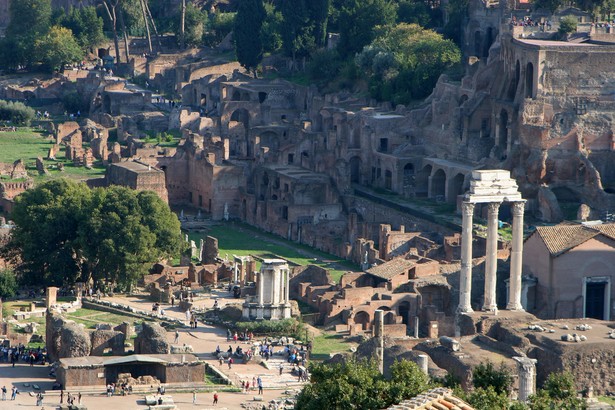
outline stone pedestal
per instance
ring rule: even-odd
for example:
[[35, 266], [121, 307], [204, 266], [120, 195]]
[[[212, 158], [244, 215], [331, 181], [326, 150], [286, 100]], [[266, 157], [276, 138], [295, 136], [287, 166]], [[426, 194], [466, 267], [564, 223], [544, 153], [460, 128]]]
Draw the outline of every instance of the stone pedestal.
[[437, 339], [439, 336], [439, 328], [438, 321], [430, 321], [429, 323], [428, 334], [428, 338], [433, 339]]
[[537, 361], [536, 359], [532, 359], [525, 357], [512, 357], [517, 362], [517, 366], [519, 378], [519, 391], [518, 400], [522, 402], [527, 402], [528, 398], [536, 392], [536, 372], [535, 365]]
[[420, 354], [419, 356], [418, 354], [418, 365], [425, 374], [428, 375], [428, 356], [424, 354]]
[[46, 292], [46, 308], [48, 309], [53, 306], [57, 305], [57, 296], [58, 288], [56, 287], [47, 287]]

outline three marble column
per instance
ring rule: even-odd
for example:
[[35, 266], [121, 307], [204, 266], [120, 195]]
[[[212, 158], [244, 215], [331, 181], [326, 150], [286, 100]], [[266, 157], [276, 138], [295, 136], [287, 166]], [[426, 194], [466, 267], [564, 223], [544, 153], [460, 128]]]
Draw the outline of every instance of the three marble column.
[[[511, 210], [513, 215], [511, 261], [510, 268], [509, 297], [507, 309], [512, 310], [523, 310], [521, 303], [522, 259], [523, 237], [523, 213], [525, 200], [512, 202]], [[472, 231], [475, 203], [464, 201], [462, 205], [461, 271], [460, 276], [460, 299], [458, 309], [460, 313], [472, 312], [471, 299], [472, 271]], [[496, 298], [497, 266], [498, 213], [501, 202], [489, 202], [488, 207], [488, 219], [486, 253], [484, 302], [483, 309], [492, 311], [497, 308]]]

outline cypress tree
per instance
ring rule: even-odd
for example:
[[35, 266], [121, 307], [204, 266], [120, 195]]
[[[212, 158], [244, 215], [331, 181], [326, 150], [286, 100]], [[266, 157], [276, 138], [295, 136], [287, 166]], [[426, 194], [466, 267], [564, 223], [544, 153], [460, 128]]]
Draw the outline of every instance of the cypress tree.
[[234, 35], [235, 47], [238, 60], [242, 67], [249, 71], [252, 71], [256, 78], [256, 70], [263, 57], [263, 46], [261, 32], [263, 22], [266, 16], [266, 12], [262, 0], [242, 0], [239, 4], [235, 20], [234, 29]]

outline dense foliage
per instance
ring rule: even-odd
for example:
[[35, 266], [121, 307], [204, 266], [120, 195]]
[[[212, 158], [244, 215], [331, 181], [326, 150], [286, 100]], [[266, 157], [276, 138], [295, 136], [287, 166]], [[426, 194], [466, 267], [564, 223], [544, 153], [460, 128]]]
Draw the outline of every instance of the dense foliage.
[[242, 67], [249, 71], [256, 73], [256, 69], [263, 57], [263, 46], [261, 30], [267, 14], [262, 0], [243, 0], [239, 5], [235, 19], [234, 32], [234, 39], [237, 58]]
[[271, 336], [279, 336], [281, 335], [293, 337], [300, 340], [304, 340], [305, 334], [305, 328], [303, 324], [292, 317], [291, 319], [255, 321], [243, 322], [235, 322], [233, 326], [234, 329], [239, 332], [251, 332], [258, 336], [264, 335]]
[[[203, 11], [191, 3], [187, 3], [185, 18], [185, 28], [184, 37], [185, 45], [191, 47], [198, 47], [202, 45], [206, 27], [208, 15], [205, 11]], [[178, 39], [180, 36], [179, 16], [174, 22], [173, 28]]]
[[164, 202], [153, 192], [145, 191], [139, 192], [116, 186], [91, 190], [86, 185], [62, 179], [47, 182], [29, 190], [17, 197], [12, 215], [15, 225], [9, 242], [3, 252], [17, 264], [16, 272], [22, 283], [45, 286], [71, 284], [78, 280], [86, 281], [90, 278], [126, 289], [136, 282], [147, 271], [151, 264], [178, 254], [181, 244], [179, 221]]
[[426, 97], [433, 89], [440, 75], [461, 61], [461, 52], [453, 42], [430, 30], [426, 30], [415, 24], [402, 23], [392, 27], [381, 28], [375, 40], [362, 51], [357, 57], [357, 63], [370, 77], [370, 91], [373, 97], [384, 100], [392, 100], [396, 103], [406, 103], [412, 100]]
[[391, 378], [387, 379], [379, 373], [378, 369], [374, 362], [360, 361], [350, 361], [343, 363], [332, 364], [312, 363], [310, 367], [311, 376], [310, 381], [299, 394], [295, 408], [302, 410], [339, 409], [379, 409], [386, 408], [392, 404], [416, 396], [429, 388], [429, 378], [412, 362], [403, 360], [394, 363], [391, 367]]
[[31, 108], [20, 102], [16, 102], [10, 101], [0, 100], [0, 121], [9, 121], [13, 124], [20, 125], [29, 125], [35, 116], [35, 111]]
[[56, 71], [61, 70], [63, 65], [81, 61], [84, 56], [83, 51], [69, 29], [58, 26], [52, 26], [48, 33], [35, 41], [35, 46], [40, 63], [49, 71]]
[[15, 295], [17, 291], [18, 287], [17, 281], [14, 272], [9, 270], [5, 269], [0, 271], [0, 298], [4, 299], [9, 298]]
[[94, 7], [86, 7], [78, 9], [71, 9], [66, 13], [60, 8], [52, 14], [51, 0], [10, 0], [10, 21], [4, 38], [0, 44], [0, 49], [2, 53], [1, 65], [6, 68], [30, 67], [36, 64], [42, 64], [45, 69], [52, 71], [61, 69], [63, 65], [80, 62], [84, 57], [84, 51], [91, 49], [104, 41], [102, 18], [98, 16]]
[[475, 388], [487, 389], [488, 387], [492, 387], [497, 394], [509, 394], [511, 390], [513, 382], [513, 377], [509, 368], [502, 362], [497, 370], [493, 363], [489, 361], [480, 364], [473, 369], [473, 384]]

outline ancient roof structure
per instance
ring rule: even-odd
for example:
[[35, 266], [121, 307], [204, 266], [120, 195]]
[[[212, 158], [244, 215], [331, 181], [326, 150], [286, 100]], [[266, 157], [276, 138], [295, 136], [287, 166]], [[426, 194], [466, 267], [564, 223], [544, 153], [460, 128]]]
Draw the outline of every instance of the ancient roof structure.
[[182, 363], [194, 363], [200, 361], [194, 354], [150, 354], [146, 355], [140, 354], [134, 354], [126, 356], [92, 356], [68, 358], [61, 358], [59, 361], [62, 368], [76, 368], [96, 366], [118, 365], [122, 364], [155, 363], [161, 364]]
[[599, 235], [603, 235], [611, 239], [615, 240], [615, 224], [610, 223], [608, 224], [586, 225], [581, 224], [577, 225], [563, 224], [552, 226], [547, 226], [537, 227], [535, 232], [531, 235], [538, 235], [549, 251], [552, 256], [558, 256], [579, 245]]
[[415, 266], [416, 262], [415, 260], [407, 260], [402, 257], [398, 257], [384, 263], [380, 265], [375, 266], [367, 270], [366, 273], [370, 274], [377, 277], [388, 280], [398, 275], [403, 274], [408, 272], [408, 270]]
[[409, 400], [405, 400], [399, 404], [391, 406], [386, 410], [411, 410], [415, 409], [428, 410], [473, 410], [475, 409], [460, 399], [454, 396], [451, 390], [446, 388], [435, 388], [424, 393]]

